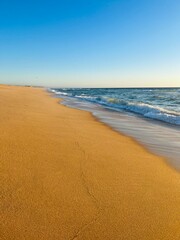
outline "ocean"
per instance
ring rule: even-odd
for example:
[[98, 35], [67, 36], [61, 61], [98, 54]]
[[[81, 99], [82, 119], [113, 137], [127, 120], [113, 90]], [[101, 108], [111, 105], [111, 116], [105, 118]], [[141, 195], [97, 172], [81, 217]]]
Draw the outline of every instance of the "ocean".
[[144, 145], [150, 150], [161, 156], [165, 157], [168, 162], [177, 169], [180, 169], [180, 88], [57, 88], [59, 89], [54, 88], [49, 90], [57, 95], [56, 96], [64, 99], [63, 104], [71, 107], [89, 111], [97, 118], [101, 121], [107, 124], [117, 131], [121, 132], [136, 139], [139, 142]]

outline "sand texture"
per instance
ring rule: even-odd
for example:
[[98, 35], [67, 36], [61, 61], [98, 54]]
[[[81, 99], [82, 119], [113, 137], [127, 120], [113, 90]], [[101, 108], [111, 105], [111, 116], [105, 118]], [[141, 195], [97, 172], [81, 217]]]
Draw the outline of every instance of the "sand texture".
[[178, 172], [167, 165], [163, 159], [148, 152], [133, 140], [116, 132], [93, 118], [90, 113], [65, 107], [57, 103], [59, 101], [41, 89], [33, 88], [2, 86], [0, 90], [0, 240], [7, 240], [180, 240], [180, 176]]

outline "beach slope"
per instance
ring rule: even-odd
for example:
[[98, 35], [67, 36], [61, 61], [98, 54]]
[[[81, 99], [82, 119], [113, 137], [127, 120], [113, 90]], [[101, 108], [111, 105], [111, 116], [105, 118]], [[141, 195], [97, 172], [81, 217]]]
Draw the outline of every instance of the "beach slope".
[[94, 119], [90, 113], [83, 111], [68, 108], [59, 104], [57, 99], [52, 97], [42, 89], [27, 87], [0, 86], [0, 144], [1, 148], [0, 155], [0, 239], [5, 240], [11, 239], [16, 240], [72, 240], [76, 239], [81, 240], [180, 240], [180, 177], [178, 172], [167, 165], [163, 159], [152, 154], [130, 138], [119, 134]]

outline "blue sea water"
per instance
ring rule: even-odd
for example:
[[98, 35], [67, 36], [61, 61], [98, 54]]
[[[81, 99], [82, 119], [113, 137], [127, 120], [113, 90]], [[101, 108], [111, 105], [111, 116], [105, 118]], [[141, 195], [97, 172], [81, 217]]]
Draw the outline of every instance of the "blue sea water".
[[113, 89], [112, 88], [106, 89], [101, 88], [95, 89], [91, 89], [86, 88], [82, 89], [55, 89], [56, 93], [60, 94], [60, 95], [72, 97], [80, 99], [94, 103], [98, 103], [104, 107], [109, 107], [117, 111], [123, 111], [135, 113], [143, 116], [149, 118], [159, 120], [173, 124], [180, 125], [180, 88], [172, 88], [140, 89], [121, 89], [117, 88]]
[[180, 169], [180, 88], [136, 88], [132, 89], [118, 88], [61, 88], [57, 89], [50, 89], [58, 96], [64, 99], [64, 104], [69, 106], [86, 110], [92, 112], [96, 117], [116, 130], [124, 133], [135, 138], [140, 142], [145, 145], [151, 150], [167, 158], [176, 168]]

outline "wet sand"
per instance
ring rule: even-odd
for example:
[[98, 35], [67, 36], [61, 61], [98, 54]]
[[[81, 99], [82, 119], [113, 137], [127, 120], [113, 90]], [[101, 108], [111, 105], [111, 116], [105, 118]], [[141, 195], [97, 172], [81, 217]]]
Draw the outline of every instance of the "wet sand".
[[90, 240], [180, 240], [180, 176], [178, 172], [167, 165], [163, 159], [152, 154], [128, 137], [119, 134], [94, 119], [90, 113], [66, 107], [59, 104], [57, 99], [53, 98], [45, 91], [37, 88], [0, 86], [0, 144], [1, 148], [0, 155], [0, 240], [19, 240], [23, 239], [32, 240], [40, 239], [47, 240], [71, 240], [75, 239]]

